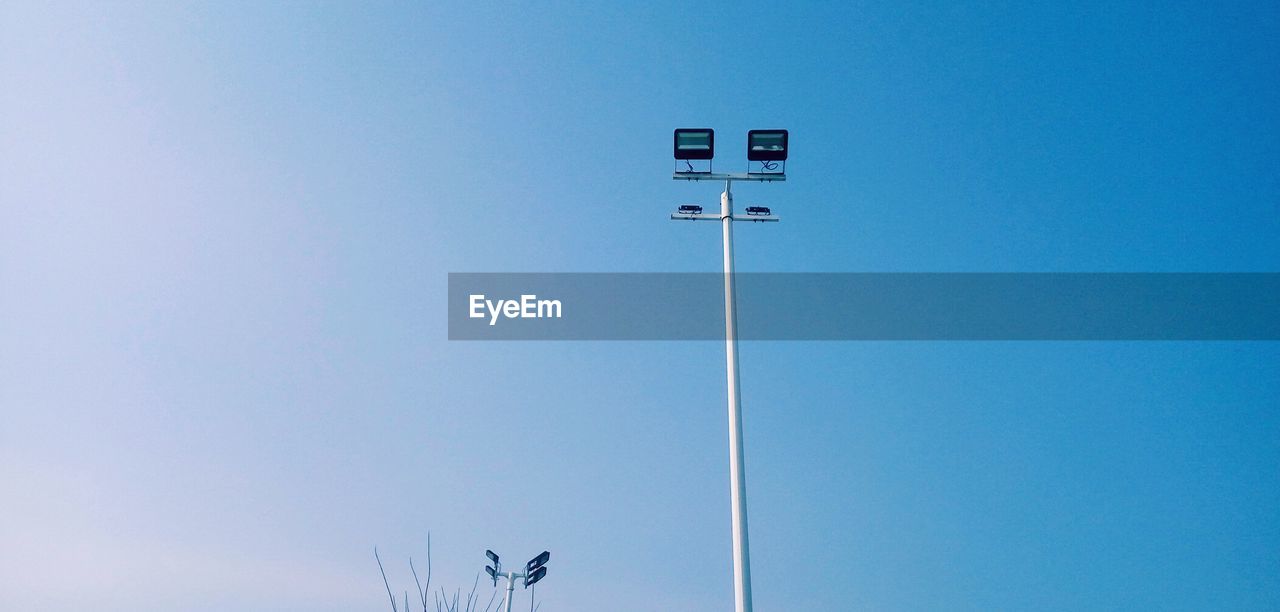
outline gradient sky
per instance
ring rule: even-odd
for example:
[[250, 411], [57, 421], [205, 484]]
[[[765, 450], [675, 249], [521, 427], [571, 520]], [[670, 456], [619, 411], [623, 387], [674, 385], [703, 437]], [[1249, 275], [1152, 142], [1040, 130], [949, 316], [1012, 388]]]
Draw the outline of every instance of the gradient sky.
[[[723, 344], [712, 342], [447, 342], [445, 281], [448, 271], [718, 271], [720, 246], [715, 225], [669, 223], [676, 203], [715, 204], [720, 187], [670, 181], [672, 127], [714, 126], [721, 151], [741, 151], [747, 128], [790, 128], [789, 182], [736, 188], [737, 203], [771, 205], [784, 222], [737, 232], [738, 270], [868, 272], [1280, 272], [1280, 11], [1274, 3], [1006, 3], [521, 4], [161, 3], [7, 4], [0, 4], [0, 610], [386, 610], [372, 547], [378, 544], [397, 588], [411, 588], [406, 557], [423, 558], [431, 531], [436, 585], [469, 588], [491, 547], [513, 563], [552, 550], [541, 611], [700, 612], [732, 609]], [[1280, 608], [1280, 345], [1268, 342], [748, 342], [741, 350], [756, 610], [1260, 610]]]

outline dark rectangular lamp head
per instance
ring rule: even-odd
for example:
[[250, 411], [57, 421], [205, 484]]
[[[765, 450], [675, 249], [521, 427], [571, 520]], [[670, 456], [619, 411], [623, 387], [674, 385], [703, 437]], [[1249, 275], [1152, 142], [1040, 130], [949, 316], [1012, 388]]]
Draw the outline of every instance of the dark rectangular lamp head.
[[547, 567], [541, 567], [525, 578], [524, 585], [526, 588], [536, 583], [546, 576], [547, 571]]
[[748, 135], [748, 161], [786, 161], [788, 153], [788, 130], [749, 130]]
[[713, 158], [714, 152], [714, 130], [709, 129], [676, 129], [674, 133], [674, 157], [678, 160], [709, 160]]
[[529, 561], [526, 565], [526, 573], [532, 573], [539, 568], [546, 564], [549, 560], [550, 555], [548, 550], [544, 552]]

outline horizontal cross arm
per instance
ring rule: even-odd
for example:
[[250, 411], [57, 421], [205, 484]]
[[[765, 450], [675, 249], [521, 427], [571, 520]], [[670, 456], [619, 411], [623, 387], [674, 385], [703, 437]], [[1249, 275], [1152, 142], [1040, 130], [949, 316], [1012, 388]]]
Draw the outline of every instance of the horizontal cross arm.
[[[673, 213], [669, 216], [673, 220], [712, 220], [719, 221], [723, 218], [717, 214], [693, 214]], [[733, 221], [766, 222], [777, 222], [781, 220], [777, 215], [735, 215], [730, 217]]]
[[709, 180], [720, 181], [727, 181], [773, 182], [786, 181], [785, 173], [722, 173], [700, 172], [674, 172], [672, 180], [699, 181]]

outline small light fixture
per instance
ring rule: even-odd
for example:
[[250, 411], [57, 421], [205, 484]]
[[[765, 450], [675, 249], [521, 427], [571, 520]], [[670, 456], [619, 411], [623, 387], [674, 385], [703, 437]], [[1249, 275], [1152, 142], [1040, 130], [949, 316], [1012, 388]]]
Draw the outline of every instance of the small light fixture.
[[767, 207], [755, 206], [748, 206], [745, 210], [748, 215], [757, 216], [767, 216], [771, 214], [771, 209]]
[[547, 567], [541, 567], [535, 570], [524, 579], [524, 585], [527, 589], [530, 586], [535, 584], [545, 577], [547, 571]]
[[544, 565], [549, 561], [550, 553], [545, 551], [526, 564], [524, 585], [527, 588], [541, 580], [547, 574], [547, 569]]
[[701, 214], [703, 210], [703, 207], [698, 205], [680, 205], [678, 208], [678, 212], [684, 214]]

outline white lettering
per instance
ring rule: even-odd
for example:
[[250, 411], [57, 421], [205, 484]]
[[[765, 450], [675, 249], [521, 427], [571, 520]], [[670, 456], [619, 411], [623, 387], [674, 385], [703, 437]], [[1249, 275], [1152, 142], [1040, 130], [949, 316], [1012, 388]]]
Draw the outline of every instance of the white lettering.
[[562, 307], [560, 300], [538, 300], [537, 305], [537, 317], [541, 318], [545, 317], [550, 318], [561, 318]]
[[539, 300], [535, 294], [522, 294], [519, 300], [488, 300], [484, 294], [469, 294], [469, 318], [486, 318], [486, 312], [490, 327], [495, 325], [500, 316], [511, 319], [518, 318], [562, 318], [562, 304], [560, 300]]
[[505, 300], [499, 300], [495, 302], [486, 300], [486, 307], [489, 311], [491, 315], [491, 319], [489, 325], [494, 325], [501, 310], [501, 307]]

